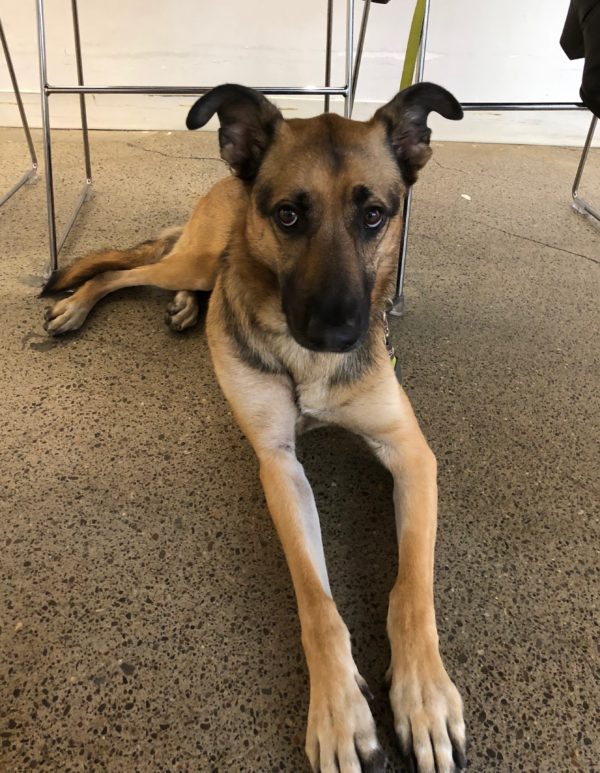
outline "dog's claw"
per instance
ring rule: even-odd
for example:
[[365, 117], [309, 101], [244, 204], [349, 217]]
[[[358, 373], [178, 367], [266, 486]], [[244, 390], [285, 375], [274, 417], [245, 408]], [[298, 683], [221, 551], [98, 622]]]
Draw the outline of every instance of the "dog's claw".
[[391, 664], [387, 669], [384, 678], [384, 684], [386, 688], [390, 688], [392, 682], [392, 678], [393, 672]]
[[360, 689], [364, 697], [370, 702], [374, 701], [374, 697], [365, 679], [358, 673], [355, 678]]
[[173, 320], [173, 316], [174, 312], [172, 311], [170, 307], [172, 306], [168, 307], [164, 317], [164, 320], [168, 327], [175, 332], [179, 332], [182, 330], [182, 326]]
[[[408, 773], [417, 773], [418, 770], [412, 744], [412, 734], [409, 727], [408, 729], [408, 734], [405, 738], [400, 732], [396, 733], [397, 742], [400, 749], [404, 765]], [[386, 673], [386, 680], [388, 675]]]
[[453, 759], [457, 771], [462, 771], [466, 769], [468, 765], [468, 761], [466, 753], [466, 742], [463, 744], [457, 739], [453, 735], [449, 727], [448, 732], [452, 746], [452, 751]]
[[414, 756], [411, 751], [410, 755], [404, 754], [402, 755], [405, 767], [408, 773], [418, 773], [416, 763]]
[[362, 773], [385, 773], [387, 766], [387, 759], [382, 747], [377, 747], [366, 759], [357, 748], [357, 752], [360, 760]]

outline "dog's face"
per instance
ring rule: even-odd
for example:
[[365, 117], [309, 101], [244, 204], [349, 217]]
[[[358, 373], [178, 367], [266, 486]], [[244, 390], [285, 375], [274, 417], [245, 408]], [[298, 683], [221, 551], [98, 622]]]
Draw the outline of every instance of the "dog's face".
[[426, 118], [432, 109], [454, 120], [463, 116], [460, 106], [446, 90], [432, 84], [419, 84], [401, 92], [367, 122], [352, 121], [333, 114], [285, 121], [276, 107], [256, 91], [229, 84], [210, 91], [192, 107], [187, 120], [188, 128], [199, 128], [217, 111], [221, 125], [219, 136], [222, 155], [234, 172], [251, 186], [251, 207], [247, 220], [246, 236], [252, 254], [278, 276], [282, 307], [291, 333], [300, 346], [317, 351], [346, 352], [359, 345], [368, 328], [372, 298], [393, 270], [398, 250], [401, 198], [431, 154]]
[[355, 122], [330, 114], [307, 120], [281, 121], [275, 138], [259, 169], [254, 183], [248, 232], [253, 254], [257, 254], [277, 272], [281, 290], [282, 306], [292, 335], [304, 347], [321, 351], [344, 352], [359, 344], [368, 327], [371, 299], [379, 264], [397, 241], [397, 223], [402, 191], [401, 173], [387, 142], [383, 125]]

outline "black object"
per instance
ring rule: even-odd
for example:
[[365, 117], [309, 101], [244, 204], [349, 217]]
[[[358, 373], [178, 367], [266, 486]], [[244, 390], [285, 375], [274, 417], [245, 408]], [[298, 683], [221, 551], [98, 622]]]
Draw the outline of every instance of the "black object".
[[580, 94], [582, 101], [596, 116], [600, 118], [600, 0], [570, 0], [570, 5], [560, 41], [562, 47], [569, 59], [585, 58]]

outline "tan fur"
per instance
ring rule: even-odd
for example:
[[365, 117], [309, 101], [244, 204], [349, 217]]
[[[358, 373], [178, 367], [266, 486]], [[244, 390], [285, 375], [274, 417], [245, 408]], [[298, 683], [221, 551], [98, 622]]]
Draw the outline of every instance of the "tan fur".
[[[382, 121], [359, 123], [325, 115], [313, 120], [277, 122], [271, 146], [251, 184], [232, 178], [219, 182], [199, 203], [175, 244], [160, 261], [138, 266], [139, 252], [111, 253], [87, 259], [64, 272], [54, 289], [89, 276], [95, 263], [101, 268], [109, 256], [135, 263], [135, 267], [104, 271], [86, 281], [73, 295], [57, 303], [48, 316], [47, 329], [56, 334], [79, 326], [98, 299], [118, 288], [146, 284], [179, 291], [176, 302], [179, 321], [195, 319], [193, 298], [188, 291], [213, 289], [207, 317], [207, 335], [217, 377], [240, 426], [257, 454], [267, 502], [287, 559], [296, 595], [311, 686], [306, 751], [314, 771], [352, 773], [383, 770], [383, 760], [361, 677], [352, 658], [349, 634], [331, 597], [314, 498], [294, 450], [298, 428], [309, 422], [337, 424], [362, 436], [393, 475], [399, 558], [398, 576], [389, 598], [388, 629], [391, 647], [390, 694], [397, 734], [406, 753], [413, 756], [420, 773], [449, 773], [454, 769], [453, 748], [459, 757], [465, 744], [461, 700], [440, 659], [433, 601], [433, 573], [437, 499], [435, 459], [420, 430], [408, 400], [390, 365], [382, 335], [382, 309], [393, 276], [401, 219], [397, 211], [377, 238], [356, 237], [352, 220], [356, 207], [351, 198], [358, 182], [384, 201], [395, 201], [403, 189], [399, 167], [391, 153]], [[321, 279], [334, 255], [349, 282], [369, 272], [373, 277], [370, 320], [365, 341], [354, 351], [342, 354], [312, 351], [299, 344], [291, 334], [282, 305], [282, 286], [291, 270], [304, 266], [302, 291]], [[272, 224], [269, 213], [272, 203], [287, 199], [299, 190], [308, 190], [319, 217], [319, 228], [290, 240]], [[239, 159], [238, 147], [225, 144], [224, 157]], [[421, 144], [415, 170], [425, 161], [430, 148]]]

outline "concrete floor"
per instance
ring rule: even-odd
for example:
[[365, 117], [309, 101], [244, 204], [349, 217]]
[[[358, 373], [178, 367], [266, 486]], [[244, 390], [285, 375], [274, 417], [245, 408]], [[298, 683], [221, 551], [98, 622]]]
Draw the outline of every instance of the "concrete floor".
[[[263, 503], [255, 459], [233, 421], [214, 379], [202, 324], [184, 336], [170, 333], [161, 319], [170, 294], [146, 289], [124, 292], [101, 304], [80, 333], [54, 342], [41, 330], [45, 301], [35, 296], [46, 254], [44, 185], [23, 188], [0, 212], [1, 447], [0, 674], [0, 771], [25, 771], [293, 771], [307, 771], [302, 749], [308, 690], [293, 596], [282, 554]], [[600, 229], [571, 211], [568, 192], [579, 154], [573, 149], [439, 144], [416, 192], [404, 320], [391, 322], [407, 390], [439, 460], [440, 502], [436, 595], [442, 652], [465, 701], [472, 771], [599, 771], [598, 600], [599, 596], [598, 357]], [[321, 430], [302, 441], [302, 457], [320, 509], [334, 595], [354, 637], [356, 661], [375, 694], [374, 711], [392, 771], [402, 771], [382, 681], [388, 658], [385, 630], [386, 598], [395, 573], [391, 480], [359, 440], [337, 431]], [[211, 134], [93, 133], [95, 193], [67, 244], [62, 260], [104, 245], [128, 245], [187, 217], [196, 196], [225, 172]], [[80, 149], [76, 135], [61, 131], [56, 139], [57, 202], [64, 215], [77, 188]], [[0, 190], [7, 189], [27, 163], [20, 132], [0, 131]], [[600, 151], [593, 151], [584, 186], [600, 206]]]

